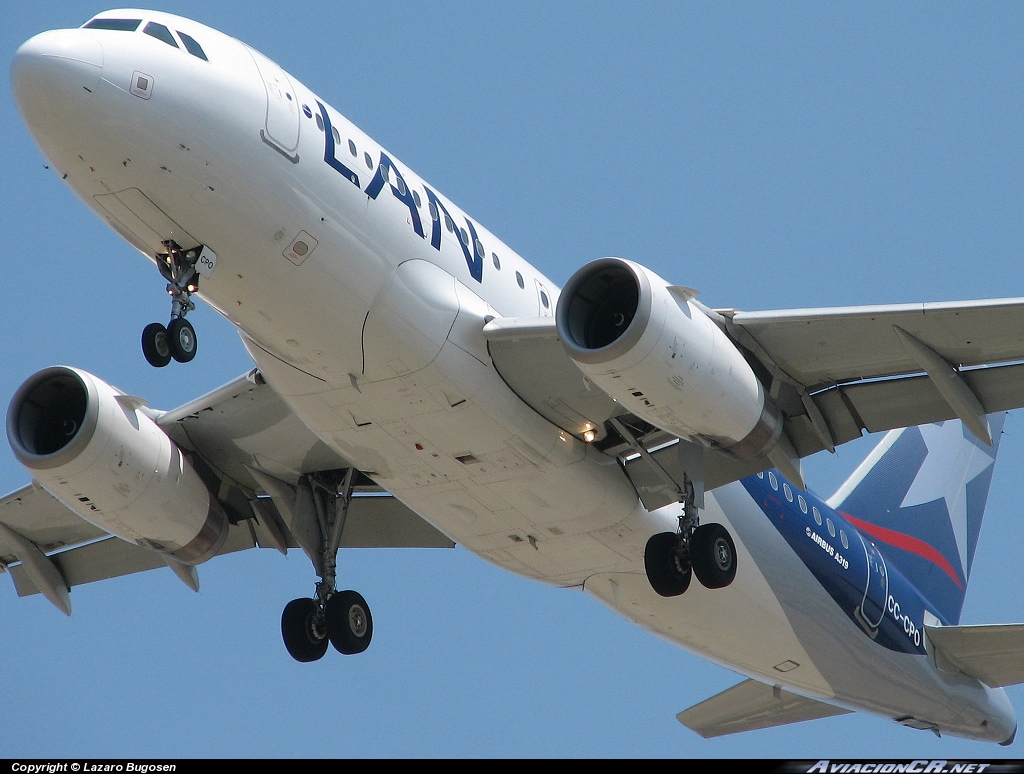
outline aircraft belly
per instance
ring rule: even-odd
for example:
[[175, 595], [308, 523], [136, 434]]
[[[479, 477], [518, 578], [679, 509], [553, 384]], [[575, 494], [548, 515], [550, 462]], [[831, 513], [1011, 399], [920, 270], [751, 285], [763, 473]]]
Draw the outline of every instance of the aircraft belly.
[[[282, 395], [304, 422], [329, 445], [448, 536], [489, 560], [516, 572], [559, 585], [579, 585], [595, 571], [619, 570], [634, 566], [651, 528], [646, 523], [623, 550], [619, 539], [603, 534], [636, 514], [638, 498], [618, 464], [541, 418], [512, 393], [492, 368], [448, 341], [433, 362], [410, 375], [373, 382], [328, 386], [303, 394]], [[281, 365], [272, 363], [266, 354], [250, 348], [272, 386], [285, 381]], [[295, 389], [302, 393], [316, 384], [307, 377], [306, 386]]]

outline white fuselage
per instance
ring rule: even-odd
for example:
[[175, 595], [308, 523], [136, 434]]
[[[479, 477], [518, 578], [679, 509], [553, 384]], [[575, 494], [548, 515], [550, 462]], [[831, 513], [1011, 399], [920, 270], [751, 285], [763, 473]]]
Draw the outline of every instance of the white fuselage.
[[[1012, 713], [1003, 695], [974, 683], [944, 684], [924, 658], [874, 648], [842, 614], [737, 483], [708, 495], [706, 518], [727, 525], [736, 539], [739, 572], [729, 588], [708, 590], [695, 584], [680, 598], [661, 598], [644, 577], [643, 546], [653, 533], [676, 528], [675, 507], [648, 514], [617, 462], [540, 416], [513, 393], [492, 366], [481, 330], [489, 318], [551, 315], [558, 292], [554, 284], [300, 83], [239, 41], [194, 22], [155, 12], [132, 12], [145, 20], [157, 20], [200, 41], [209, 62], [140, 32], [64, 29], [39, 35], [21, 47], [13, 74], [32, 72], [32, 88], [16, 88], [23, 113], [48, 160], [82, 200], [150, 259], [168, 228], [216, 251], [216, 269], [201, 281], [199, 295], [233, 324], [270, 385], [324, 442], [457, 542], [502, 568], [552, 584], [585, 589], [629, 618], [666, 638], [742, 673], [848, 706], [896, 716], [915, 701], [915, 716], [932, 718], [950, 733], [1002, 741], [1014, 730]], [[383, 157], [388, 171], [376, 197], [368, 194]], [[435, 247], [433, 210], [437, 211], [440, 245]]]

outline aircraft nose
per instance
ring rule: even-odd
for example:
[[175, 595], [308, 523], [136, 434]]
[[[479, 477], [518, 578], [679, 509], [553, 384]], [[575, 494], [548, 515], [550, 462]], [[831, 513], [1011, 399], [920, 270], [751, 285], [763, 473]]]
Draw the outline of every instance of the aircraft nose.
[[103, 66], [103, 46], [89, 30], [69, 29], [44, 32], [29, 39], [16, 52], [11, 69], [12, 85], [16, 102], [26, 121], [33, 126], [52, 120], [67, 119], [77, 104], [96, 89]]

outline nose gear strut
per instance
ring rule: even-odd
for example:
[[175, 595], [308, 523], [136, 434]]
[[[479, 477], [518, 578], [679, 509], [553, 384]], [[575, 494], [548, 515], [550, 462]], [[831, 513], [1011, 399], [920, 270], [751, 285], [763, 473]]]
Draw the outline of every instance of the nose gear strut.
[[158, 322], [147, 325], [142, 334], [142, 347], [145, 358], [153, 367], [164, 367], [173, 359], [183, 363], [191, 361], [195, 356], [197, 349], [197, 340], [194, 328], [185, 318], [187, 313], [195, 309], [195, 305], [191, 300], [191, 295], [198, 290], [202, 264], [212, 267], [216, 259], [212, 251], [202, 245], [185, 250], [173, 240], [163, 240], [166, 252], [156, 254], [157, 265], [161, 273], [168, 282], [166, 289], [171, 298], [171, 309], [170, 322], [166, 327]]

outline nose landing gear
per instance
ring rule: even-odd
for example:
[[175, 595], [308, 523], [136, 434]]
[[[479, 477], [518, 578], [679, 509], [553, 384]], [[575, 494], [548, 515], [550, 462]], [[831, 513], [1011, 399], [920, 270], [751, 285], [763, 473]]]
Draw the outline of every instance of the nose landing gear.
[[165, 367], [172, 359], [183, 363], [191, 361], [197, 352], [197, 338], [194, 328], [185, 318], [187, 313], [195, 309], [195, 305], [191, 300], [191, 294], [198, 290], [200, 273], [209, 276], [216, 261], [216, 255], [204, 245], [185, 250], [172, 240], [162, 242], [168, 252], [156, 254], [157, 263], [162, 275], [168, 280], [167, 291], [171, 298], [171, 319], [166, 327], [159, 323], [147, 325], [142, 334], [142, 350], [147, 361], [154, 367]]

